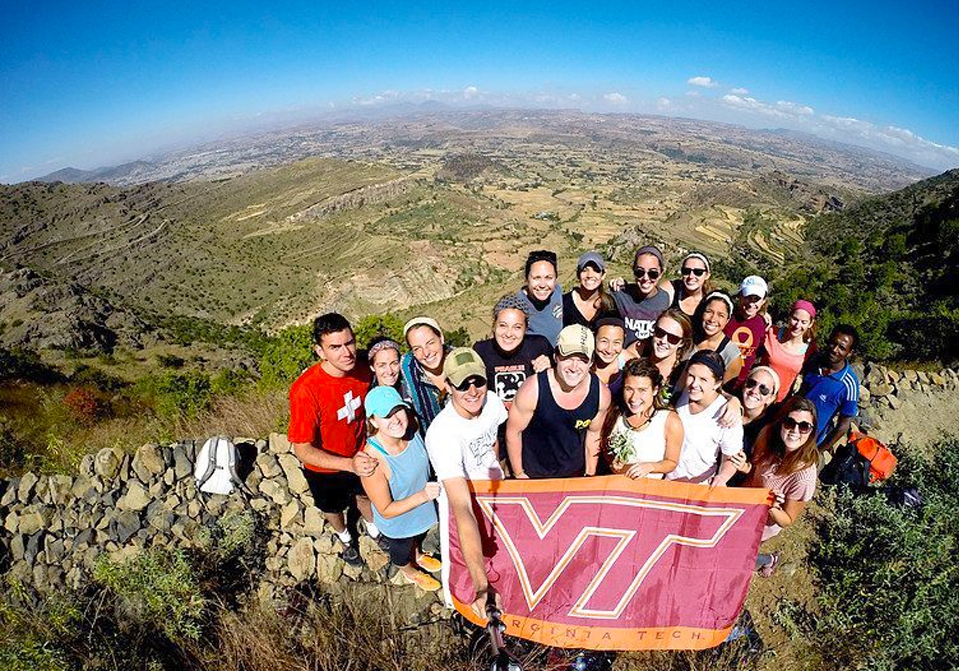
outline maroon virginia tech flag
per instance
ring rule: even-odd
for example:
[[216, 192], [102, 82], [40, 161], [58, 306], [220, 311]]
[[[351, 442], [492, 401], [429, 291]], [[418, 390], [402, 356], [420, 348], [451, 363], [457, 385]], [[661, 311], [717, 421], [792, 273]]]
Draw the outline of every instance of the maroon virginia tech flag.
[[[612, 476], [555, 480], [477, 481], [470, 483], [474, 496], [474, 511], [480, 527], [489, 579], [501, 596], [507, 633], [550, 646], [610, 650], [703, 649], [717, 645], [727, 638], [745, 600], [767, 514], [769, 493], [766, 489], [718, 487]], [[450, 514], [450, 588], [456, 609], [473, 622], [480, 623], [469, 606], [475, 594], [459, 548], [455, 521]]]

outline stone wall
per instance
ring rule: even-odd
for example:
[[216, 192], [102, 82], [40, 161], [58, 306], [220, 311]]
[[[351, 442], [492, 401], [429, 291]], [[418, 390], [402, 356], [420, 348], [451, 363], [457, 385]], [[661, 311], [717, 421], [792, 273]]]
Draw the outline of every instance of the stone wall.
[[[880, 439], [891, 440], [897, 432], [890, 432], [886, 424], [907, 406], [916, 404], [919, 400], [959, 389], [959, 369], [942, 369], [937, 372], [918, 371], [909, 369], [898, 371], [882, 365], [868, 362], [856, 371], [860, 378], [860, 427], [869, 432], [880, 431], [883, 435]], [[959, 432], [959, 418], [934, 418], [938, 419], [951, 419]]]
[[[261, 588], [274, 592], [307, 580], [329, 585], [346, 580], [387, 581], [388, 558], [369, 537], [361, 536], [360, 551], [367, 563], [367, 569], [348, 566], [338, 557], [342, 548], [313, 502], [298, 462], [284, 435], [274, 434], [267, 440], [234, 439], [244, 456], [242, 474], [251, 494], [211, 495], [197, 492], [192, 465], [202, 441], [187, 441], [168, 446], [144, 444], [132, 456], [112, 447], [84, 457], [75, 476], [27, 474], [0, 482], [0, 562], [9, 575], [43, 594], [64, 588], [78, 588], [90, 581], [96, 560], [103, 555], [118, 561], [157, 545], [189, 549], [201, 546], [204, 528], [214, 525], [219, 518], [253, 509], [263, 522], [256, 542], [265, 544], [266, 556]], [[414, 591], [425, 607], [435, 602], [436, 596]]]

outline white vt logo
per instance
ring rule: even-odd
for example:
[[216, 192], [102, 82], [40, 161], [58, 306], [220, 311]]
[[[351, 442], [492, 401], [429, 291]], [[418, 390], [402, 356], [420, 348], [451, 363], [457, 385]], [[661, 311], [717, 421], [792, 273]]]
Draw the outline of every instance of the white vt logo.
[[[740, 508], [703, 506], [612, 495], [598, 496], [567, 496], [545, 521], [540, 518], [526, 496], [477, 496], [476, 500], [485, 515], [490, 519], [512, 560], [527, 604], [531, 610], [546, 596], [579, 550], [591, 536], [613, 538], [618, 541], [611, 553], [597, 570], [583, 593], [572, 606], [569, 615], [598, 619], [616, 619], [620, 617], [644, 580], [672, 545], [706, 548], [715, 547], [745, 511]], [[537, 588], [531, 582], [525, 560], [521, 555], [504, 519], [497, 514], [496, 507], [519, 506], [532, 526], [540, 541], [544, 541], [549, 533], [574, 504], [587, 507], [606, 506], [624, 506], [621, 519], [626, 523], [626, 528], [583, 526], [570, 545], [558, 558], [551, 571]], [[639, 531], [636, 527], [629, 529], [629, 521], [638, 521], [637, 510], [642, 508], [716, 518], [722, 521], [711, 537], [693, 537], [680, 533], [665, 533], [650, 555], [637, 564], [633, 577], [613, 609], [588, 608], [588, 603]], [[623, 561], [635, 561], [643, 558], [627, 554]], [[577, 517], [577, 513], [570, 511], [570, 516]]]
[[348, 391], [343, 397], [345, 405], [337, 410], [337, 419], [346, 419], [348, 423], [353, 421], [356, 416], [356, 410], [361, 406], [361, 402], [360, 398], [354, 398], [352, 391]]

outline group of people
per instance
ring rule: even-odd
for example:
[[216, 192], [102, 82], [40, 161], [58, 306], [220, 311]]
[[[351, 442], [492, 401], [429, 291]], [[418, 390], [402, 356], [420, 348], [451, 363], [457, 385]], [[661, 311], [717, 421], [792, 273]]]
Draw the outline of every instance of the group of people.
[[[767, 312], [768, 285], [760, 276], [745, 277], [733, 297], [711, 285], [709, 257], [696, 251], [681, 259], [679, 278], [668, 280], [662, 251], [648, 244], [635, 251], [632, 282], [606, 279], [606, 262], [597, 252], [584, 253], [577, 263], [577, 286], [564, 294], [558, 282], [558, 260], [552, 251], [534, 251], [527, 257], [525, 286], [501, 298], [493, 308], [491, 337], [468, 347], [450, 348], [437, 321], [423, 315], [404, 325], [405, 346], [384, 336], [373, 339], [362, 358], [348, 320], [334, 312], [316, 318], [313, 332], [318, 363], [306, 370], [291, 387], [289, 439], [301, 462], [316, 503], [343, 544], [343, 559], [352, 565], [364, 563], [343, 512], [352, 506], [366, 521], [366, 533], [375, 538], [405, 579], [429, 591], [443, 586], [448, 603], [448, 563], [424, 552], [421, 543], [427, 531], [439, 522], [442, 560], [449, 557], [450, 513], [475, 592], [474, 609], [482, 617], [492, 592], [484, 566], [479, 529], [470, 498], [470, 480], [586, 477], [612, 473], [709, 485], [767, 487], [774, 497], [763, 534], [764, 542], [795, 522], [815, 492], [821, 456], [839, 445], [857, 412], [859, 383], [848, 362], [859, 342], [854, 327], [836, 325], [821, 352], [815, 344], [816, 307], [808, 300], [797, 300], [779, 326]], [[760, 553], [756, 569], [770, 576], [779, 560], [776, 553]]]

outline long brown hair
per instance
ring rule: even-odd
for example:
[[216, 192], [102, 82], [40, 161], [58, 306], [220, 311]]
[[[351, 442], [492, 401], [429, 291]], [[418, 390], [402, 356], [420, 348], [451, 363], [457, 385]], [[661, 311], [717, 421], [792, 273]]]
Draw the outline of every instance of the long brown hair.
[[[625, 366], [621, 374], [622, 384], [625, 385], [626, 379], [630, 377], [645, 377], [649, 379], [653, 388], [653, 407], [655, 411], [667, 408], [658, 391], [664, 383], [663, 375], [654, 364], [645, 359], [632, 359]], [[618, 394], [606, 415], [602, 429], [600, 443], [604, 451], [617, 420], [628, 412], [623, 394]]]
[[[817, 414], [815, 405], [807, 398], [794, 396], [787, 400], [782, 408], [777, 414], [775, 421], [764, 427], [757, 438], [754, 448], [753, 461], [756, 473], [762, 472], [764, 466], [772, 466], [778, 475], [786, 475], [791, 474], [818, 463], [819, 453], [816, 440]], [[784, 419], [794, 412], [807, 412], [811, 414], [813, 427], [807, 440], [798, 450], [787, 452], [781, 436], [781, 427]]]

